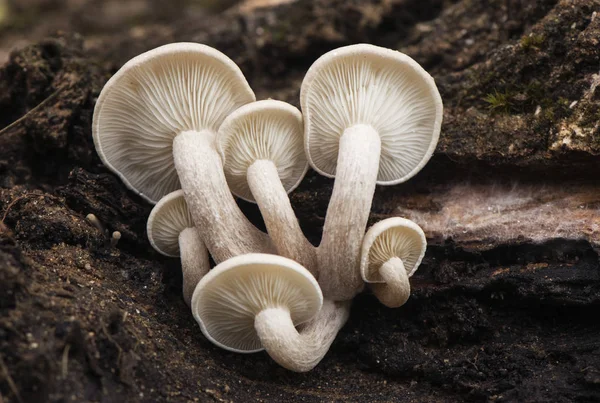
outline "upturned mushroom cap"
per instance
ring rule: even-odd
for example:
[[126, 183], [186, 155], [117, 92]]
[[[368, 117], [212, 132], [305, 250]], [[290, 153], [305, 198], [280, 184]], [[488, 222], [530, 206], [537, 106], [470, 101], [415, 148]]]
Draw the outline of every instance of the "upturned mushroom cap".
[[155, 203], [164, 195], [179, 188], [180, 184], [173, 162], [172, 143], [175, 136], [184, 131], [200, 131], [205, 129], [216, 132], [225, 117], [240, 106], [255, 100], [255, 96], [243, 75], [234, 62], [217, 50], [204, 45], [193, 43], [175, 43], [160, 47], [137, 56], [125, 64], [105, 85], [95, 106], [92, 129], [96, 149], [103, 163], [120, 177], [128, 187], [150, 202]]
[[299, 110], [291, 105], [281, 101], [273, 100], [263, 100], [244, 105], [235, 111], [225, 119], [219, 130], [216, 140], [218, 149], [223, 160], [226, 177], [232, 193], [245, 200], [255, 202], [247, 180], [248, 167], [258, 160], [270, 160], [275, 164], [284, 189], [289, 193], [297, 187], [307, 172], [308, 164], [304, 150], [302, 116]]
[[377, 185], [392, 185], [404, 182], [416, 174], [429, 160], [436, 146], [441, 128], [443, 108], [441, 98], [433, 79], [417, 62], [400, 52], [367, 44], [359, 44], [339, 48], [320, 57], [309, 69], [302, 83], [300, 100], [305, 122], [305, 147], [310, 165], [319, 173], [328, 177], [335, 177], [340, 136], [349, 128], [357, 124], [370, 125], [378, 132], [381, 142], [381, 153]]
[[184, 229], [194, 227], [194, 224], [186, 202], [182, 190], [177, 190], [163, 197], [155, 206], [152, 210], [148, 219], [147, 226], [147, 232], [149, 240], [155, 250], [164, 255], [171, 257], [180, 257], [179, 236]]
[[363, 242], [361, 254], [361, 272], [363, 280], [370, 283], [382, 283], [383, 279], [379, 273], [379, 267], [395, 256], [401, 259], [409, 277], [417, 270], [425, 253], [427, 243], [424, 233], [420, 227], [410, 220], [398, 217], [393, 217], [379, 222], [372, 226], [365, 235]]
[[296, 262], [280, 256], [264, 254], [248, 254], [234, 257], [218, 265], [199, 282], [194, 292], [191, 305], [193, 314], [205, 336], [215, 344], [230, 351], [246, 353], [258, 352], [263, 349], [255, 329], [255, 315], [268, 308], [282, 308], [288, 310], [294, 325], [304, 323], [316, 315], [321, 308], [323, 301], [322, 294], [317, 282], [309, 272]]

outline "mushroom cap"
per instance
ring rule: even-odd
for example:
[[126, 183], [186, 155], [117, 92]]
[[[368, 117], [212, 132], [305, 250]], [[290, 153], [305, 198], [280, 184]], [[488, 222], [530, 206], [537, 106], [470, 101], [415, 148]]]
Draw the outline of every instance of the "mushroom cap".
[[304, 267], [292, 260], [280, 256], [265, 254], [247, 254], [234, 257], [218, 265], [199, 282], [194, 292], [191, 305], [193, 314], [205, 336], [219, 347], [235, 352], [250, 353], [259, 351], [263, 349], [254, 327], [255, 316], [263, 310], [269, 308], [280, 308], [289, 310], [294, 326], [308, 321], [318, 313], [323, 303], [323, 297], [317, 281]]
[[302, 180], [308, 169], [308, 164], [304, 150], [303, 139], [303, 126], [302, 115], [298, 109], [287, 103], [275, 100], [263, 100], [244, 105], [235, 111], [225, 119], [219, 130], [216, 140], [218, 150], [222, 157], [226, 178], [232, 193], [245, 200], [255, 202], [247, 181], [247, 170], [256, 160], [270, 160], [275, 164], [282, 184], [288, 193], [295, 189]]
[[106, 83], [99, 97], [94, 110], [92, 129], [95, 147], [103, 163], [120, 177], [126, 186], [153, 204], [168, 193], [180, 188], [179, 180], [175, 169], [172, 152], [172, 143], [175, 136], [182, 132], [208, 130], [216, 132], [226, 116], [241, 105], [254, 101], [255, 96], [237, 65], [225, 55], [215, 49], [197, 43], [175, 43], [156, 48], [131, 59]]
[[179, 240], [179, 235], [183, 230], [195, 226], [190, 213], [182, 190], [177, 190], [163, 197], [153, 208], [148, 219], [147, 226], [147, 233], [149, 241], [154, 249], [165, 256], [176, 257], [180, 257]]
[[393, 217], [381, 221], [372, 226], [365, 235], [363, 242], [361, 254], [361, 274], [364, 281], [370, 283], [380, 283], [384, 282], [379, 272], [380, 266], [393, 257], [397, 257], [401, 259], [409, 277], [416, 271], [424, 256], [427, 244], [424, 232], [417, 224], [410, 220], [398, 217]]
[[442, 100], [432, 77], [413, 59], [400, 52], [367, 44], [356, 44], [336, 49], [321, 56], [309, 69], [302, 83], [300, 100], [305, 122], [305, 147], [310, 165], [319, 173], [328, 177], [335, 177], [340, 138], [346, 129], [357, 124], [371, 125], [379, 134], [381, 142], [381, 154], [377, 185], [392, 185], [404, 182], [420, 171], [430, 158], [437, 144], [441, 127], [443, 110]]

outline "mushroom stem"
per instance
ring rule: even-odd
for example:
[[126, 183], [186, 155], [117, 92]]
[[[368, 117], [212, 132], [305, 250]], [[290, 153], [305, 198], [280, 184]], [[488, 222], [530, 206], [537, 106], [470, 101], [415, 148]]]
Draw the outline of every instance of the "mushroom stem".
[[349, 314], [350, 302], [336, 302], [329, 300], [325, 300], [320, 311], [313, 319], [302, 326], [300, 332], [295, 328], [288, 310], [284, 308], [271, 308], [261, 311], [255, 318], [255, 328], [263, 346], [273, 360], [285, 368], [297, 372], [307, 372], [316, 366], [326, 354], [339, 331], [347, 321]]
[[193, 293], [197, 284], [210, 269], [210, 265], [208, 252], [196, 228], [185, 228], [178, 236], [183, 277], [183, 296], [187, 305], [190, 306]]
[[271, 239], [275, 246], [279, 255], [295, 260], [306, 268], [316, 277], [317, 273], [316, 249], [306, 238], [301, 229], [292, 207], [288, 196], [282, 184], [275, 164], [269, 160], [257, 160], [247, 169], [247, 178], [250, 189], [257, 203]]
[[323, 231], [323, 237], [317, 253], [320, 271], [318, 280], [325, 297], [334, 300], [350, 300], [364, 287], [359, 268], [360, 252], [375, 189], [379, 166], [381, 143], [378, 132], [370, 126], [359, 124], [346, 129], [339, 140], [339, 149], [334, 187], [326, 215]]
[[189, 210], [197, 227], [202, 228], [203, 241], [217, 264], [232, 257], [249, 253], [274, 253], [274, 248], [267, 234], [260, 231], [246, 218], [237, 205], [228, 187], [224, 173], [221, 159], [215, 147], [214, 142], [215, 133], [208, 130], [200, 132], [186, 131], [178, 134], [173, 141], [173, 153], [175, 165]]
[[391, 308], [396, 308], [405, 304], [410, 296], [410, 285], [408, 275], [401, 259], [397, 257], [393, 257], [387, 261], [380, 267], [379, 272], [386, 283], [371, 283], [370, 285], [373, 292], [381, 303]]

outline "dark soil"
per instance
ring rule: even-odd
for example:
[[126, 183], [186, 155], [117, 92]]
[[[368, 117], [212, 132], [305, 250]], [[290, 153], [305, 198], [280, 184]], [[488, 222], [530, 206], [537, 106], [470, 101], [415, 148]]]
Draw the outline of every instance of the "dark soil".
[[[0, 168], [0, 402], [100, 402], [275, 401], [455, 402], [459, 401], [600, 402], [600, 40], [600, 0], [533, 1], [457, 0], [310, 0], [245, 13], [167, 12], [158, 6], [111, 25], [99, 5], [85, 23], [63, 22], [70, 32], [37, 39], [35, 43], [12, 53], [0, 73], [0, 129]], [[430, 245], [423, 264], [413, 279], [413, 296], [403, 308], [387, 309], [367, 292], [355, 299], [351, 317], [322, 363], [308, 374], [294, 374], [277, 366], [266, 354], [238, 355], [217, 348], [203, 337], [181, 297], [180, 262], [160, 256], [148, 244], [144, 226], [151, 207], [130, 193], [100, 162], [93, 147], [90, 125], [94, 102], [106, 80], [130, 57], [160, 44], [181, 40], [202, 42], [216, 47], [237, 61], [260, 98], [275, 97], [297, 105], [300, 83], [308, 66], [325, 51], [347, 43], [370, 42], [409, 53], [435, 77], [445, 104], [444, 126], [436, 154], [428, 166], [407, 184], [377, 190], [371, 222], [396, 214], [412, 218], [425, 228]], [[291, 198], [306, 235], [317, 245], [333, 181], [311, 172]], [[96, 214], [106, 229], [103, 233], [85, 220], [88, 213]], [[260, 226], [257, 207], [243, 203], [242, 208]], [[0, 33], [25, 36], [27, 29], [13, 25]], [[113, 248], [107, 234], [118, 229], [124, 236]]]

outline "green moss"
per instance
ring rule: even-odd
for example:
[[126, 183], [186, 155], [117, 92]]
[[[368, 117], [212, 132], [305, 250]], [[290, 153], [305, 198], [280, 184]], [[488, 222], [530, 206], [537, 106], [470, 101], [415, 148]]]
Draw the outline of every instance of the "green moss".
[[501, 92], [497, 90], [493, 90], [495, 91], [486, 95], [483, 99], [488, 105], [488, 109], [493, 112], [504, 113], [508, 113], [511, 106], [510, 95], [507, 91]]
[[571, 101], [560, 96], [557, 100], [551, 103], [549, 102], [543, 107], [544, 113], [544, 117], [551, 121], [557, 121], [566, 118], [572, 114], [572, 109], [569, 108]]
[[546, 120], [550, 121], [554, 121], [555, 119], [555, 112], [553, 108], [548, 108], [543, 111], [543, 116]]
[[559, 105], [563, 107], [568, 107], [570, 105], [571, 101], [568, 101], [570, 100], [563, 97], [559, 97], [557, 102], [558, 104]]
[[545, 39], [544, 35], [540, 34], [535, 34], [531, 33], [531, 34], [525, 36], [521, 38], [520, 43], [522, 49], [527, 50], [535, 48], [536, 49], [540, 49], [545, 40]]
[[508, 82], [501, 81], [499, 88], [492, 87], [492, 91], [488, 93], [481, 99], [487, 103], [488, 110], [498, 113], [510, 113], [514, 114], [533, 113], [539, 105], [544, 111], [553, 108], [559, 110], [568, 109], [570, 102], [565, 99], [557, 101], [548, 93], [548, 89], [543, 82], [535, 78], [526, 83]]

